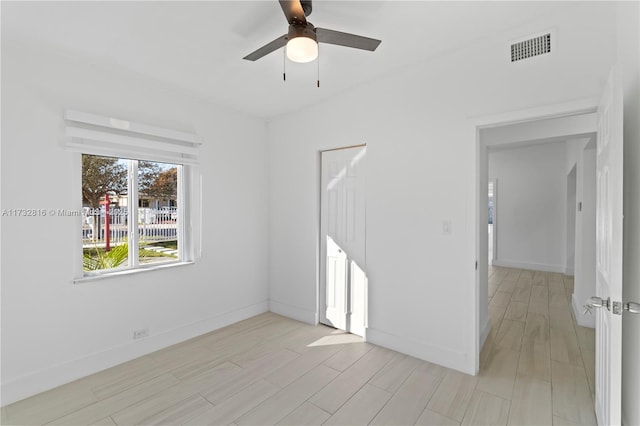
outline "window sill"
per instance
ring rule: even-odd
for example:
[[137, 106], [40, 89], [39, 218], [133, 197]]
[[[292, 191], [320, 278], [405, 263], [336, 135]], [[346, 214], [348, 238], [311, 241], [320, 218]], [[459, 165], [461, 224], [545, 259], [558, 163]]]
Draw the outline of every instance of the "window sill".
[[118, 270], [118, 271], [100, 273], [93, 275], [89, 275], [74, 279], [73, 284], [80, 284], [97, 281], [114, 277], [127, 276], [142, 273], [161, 270], [195, 264], [195, 262], [191, 261], [180, 261], [178, 262], [165, 263], [161, 264], [143, 267], [139, 267], [135, 269]]

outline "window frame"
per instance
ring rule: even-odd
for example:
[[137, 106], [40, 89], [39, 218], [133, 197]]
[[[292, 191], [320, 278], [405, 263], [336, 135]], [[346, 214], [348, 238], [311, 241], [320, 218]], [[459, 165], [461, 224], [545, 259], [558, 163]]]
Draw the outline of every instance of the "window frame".
[[[186, 226], [191, 216], [186, 198], [189, 186], [184, 177], [193, 173], [193, 166], [178, 164], [172, 164], [177, 166], [178, 177], [177, 188], [177, 223], [178, 259], [171, 259], [145, 264], [140, 264], [139, 257], [139, 238], [134, 238], [129, 240], [128, 266], [92, 271], [85, 271], [82, 264], [83, 246], [82, 231], [80, 231], [80, 242], [76, 257], [79, 261], [74, 276], [74, 283], [79, 283], [97, 280], [114, 276], [127, 275], [140, 272], [164, 269], [168, 267], [181, 266], [195, 263], [192, 253], [191, 240]], [[111, 157], [127, 161], [127, 206], [138, 206], [139, 192], [138, 165], [140, 161], [149, 161], [144, 159], [126, 159], [116, 156]], [[128, 208], [128, 235], [139, 235], [139, 208]], [[95, 154], [77, 153], [77, 163], [79, 187], [77, 193], [81, 194], [82, 178], [82, 154], [93, 155]], [[79, 195], [79, 204], [82, 209], [82, 194]], [[81, 230], [81, 217], [78, 226]]]
[[[197, 135], [119, 119], [71, 110], [67, 110], [64, 115], [65, 123], [65, 136], [62, 140], [62, 146], [72, 154], [73, 183], [71, 188], [77, 196], [77, 208], [82, 210], [82, 154], [111, 157], [125, 160], [133, 158], [135, 167], [128, 167], [128, 206], [137, 206], [139, 196], [138, 175], [138, 161], [147, 161], [178, 165], [177, 216], [178, 259], [143, 264], [139, 263], [139, 244], [137, 238], [130, 240], [128, 266], [94, 271], [83, 271], [82, 215], [75, 217], [76, 234], [74, 248], [70, 251], [74, 254], [72, 282], [78, 284], [102, 279], [194, 264], [200, 259], [202, 246], [201, 229], [202, 208], [201, 177], [199, 162], [199, 148], [203, 140]], [[138, 235], [138, 208], [129, 208], [128, 235]]]
[[[177, 196], [176, 195], [178, 205], [177, 214], [177, 220], [176, 239], [178, 242], [178, 259], [169, 259], [146, 265], [140, 263], [139, 248], [139, 238], [129, 239], [128, 266], [121, 268], [117, 268], [87, 272], [83, 271], [84, 277], [107, 273], [109, 271], [132, 269], [142, 269], [165, 264], [180, 263], [185, 260], [183, 247], [184, 243], [183, 218], [186, 212], [182, 198], [184, 191], [180, 189], [183, 185], [182, 176], [182, 169], [187, 166], [179, 164], [171, 164], [178, 167]], [[127, 159], [128, 164], [127, 193], [127, 200], [128, 206], [139, 206], [139, 161], [148, 161], [144, 159]], [[139, 219], [139, 208], [129, 208], [128, 235], [139, 235], [140, 226]]]

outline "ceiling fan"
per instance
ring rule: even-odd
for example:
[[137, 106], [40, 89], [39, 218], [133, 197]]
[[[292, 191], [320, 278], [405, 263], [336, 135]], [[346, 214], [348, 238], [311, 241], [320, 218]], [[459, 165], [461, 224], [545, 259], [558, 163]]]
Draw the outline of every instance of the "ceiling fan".
[[301, 63], [313, 61], [318, 55], [318, 43], [325, 43], [371, 51], [375, 50], [382, 41], [370, 38], [323, 28], [318, 28], [305, 19], [312, 13], [312, 0], [279, 0], [280, 5], [289, 24], [289, 29], [288, 33], [261, 47], [243, 58], [246, 60], [255, 61], [280, 48], [286, 46], [287, 57], [292, 61]]

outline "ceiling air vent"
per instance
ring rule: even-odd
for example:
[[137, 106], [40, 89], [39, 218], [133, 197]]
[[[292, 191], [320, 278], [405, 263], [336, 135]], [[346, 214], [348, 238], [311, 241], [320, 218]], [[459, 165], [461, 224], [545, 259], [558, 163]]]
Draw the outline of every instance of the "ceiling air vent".
[[514, 62], [540, 55], [550, 53], [551, 51], [551, 33], [547, 33], [542, 35], [538, 36], [511, 44], [511, 62]]

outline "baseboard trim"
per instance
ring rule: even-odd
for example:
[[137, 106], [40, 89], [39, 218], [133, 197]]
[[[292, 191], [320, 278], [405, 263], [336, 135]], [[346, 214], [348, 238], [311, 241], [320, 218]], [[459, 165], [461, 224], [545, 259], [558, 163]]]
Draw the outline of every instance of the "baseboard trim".
[[368, 342], [412, 356], [417, 358], [472, 375], [476, 374], [473, 361], [467, 354], [433, 345], [422, 341], [418, 341], [405, 337], [396, 335], [380, 330], [369, 327], [366, 333], [366, 337]]
[[488, 317], [481, 331], [480, 340], [480, 344], [479, 346], [480, 350], [481, 350], [491, 330], [491, 323]]
[[595, 311], [590, 315], [584, 313], [584, 309], [583, 304], [586, 302], [577, 300], [575, 292], [572, 295], [572, 307], [574, 315], [576, 319], [577, 324], [584, 327], [595, 328], [596, 324], [595, 317]]
[[1, 407], [20, 400], [87, 376], [136, 358], [209, 332], [268, 311], [269, 306], [267, 300], [255, 304], [243, 307], [192, 323], [169, 330], [138, 340], [56, 365], [18, 378], [1, 384]]
[[570, 276], [574, 276], [575, 273], [574, 268], [566, 268], [564, 274]]
[[494, 260], [492, 265], [499, 267], [522, 269], [538, 271], [546, 272], [565, 273], [565, 267], [561, 265], [544, 264], [540, 263], [528, 262], [515, 261], [507, 260]]
[[318, 316], [316, 312], [308, 310], [287, 304], [273, 300], [269, 300], [269, 310], [274, 313], [299, 321], [309, 324], [314, 325], [318, 324]]

